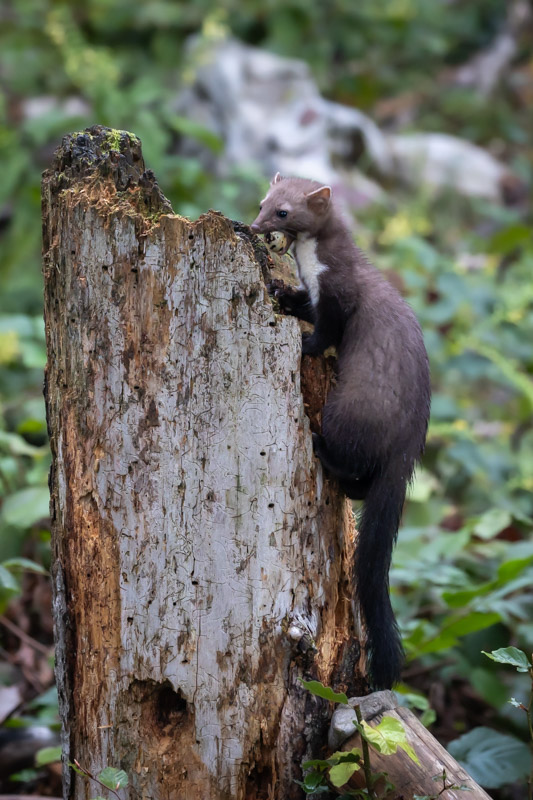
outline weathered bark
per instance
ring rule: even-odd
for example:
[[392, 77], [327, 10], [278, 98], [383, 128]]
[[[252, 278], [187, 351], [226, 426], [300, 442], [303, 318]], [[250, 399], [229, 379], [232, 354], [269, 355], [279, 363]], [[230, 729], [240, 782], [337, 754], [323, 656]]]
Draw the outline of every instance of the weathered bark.
[[[316, 754], [325, 742], [329, 706], [305, 693], [296, 679], [313, 677], [354, 694], [363, 689], [354, 679], [360, 652], [354, 633], [350, 571], [354, 532], [351, 506], [325, 478], [314, 457], [300, 383], [300, 330], [296, 320], [275, 314], [265, 287], [266, 258], [246, 229], [211, 211], [194, 223], [173, 214], [151, 173], [145, 172], [138, 140], [128, 134], [97, 128], [65, 139], [43, 181], [45, 312], [49, 358], [46, 395], [53, 460], [51, 476], [57, 669], [65, 755], [95, 773], [105, 766], [121, 766], [130, 776], [129, 798], [228, 800], [301, 797], [296, 783], [301, 758]], [[327, 371], [323, 361], [305, 358], [307, 402], [314, 424], [327, 387]], [[95, 788], [65, 769], [65, 798], [92, 798]]]

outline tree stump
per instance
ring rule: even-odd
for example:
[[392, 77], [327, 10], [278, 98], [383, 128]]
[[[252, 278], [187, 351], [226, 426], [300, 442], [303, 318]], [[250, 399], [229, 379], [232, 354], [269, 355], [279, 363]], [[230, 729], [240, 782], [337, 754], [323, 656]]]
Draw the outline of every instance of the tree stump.
[[[355, 633], [350, 572], [354, 532], [351, 506], [324, 475], [313, 455], [309, 421], [300, 389], [301, 336], [297, 320], [275, 314], [264, 284], [269, 260], [247, 228], [210, 211], [194, 223], [173, 213], [151, 173], [145, 170], [138, 138], [98, 126], [65, 138], [43, 180], [45, 315], [49, 359], [45, 391], [53, 461], [50, 477], [57, 671], [65, 760], [76, 760], [94, 775], [107, 765], [124, 769], [129, 777], [128, 799], [287, 800], [300, 797], [301, 759], [317, 755], [325, 743], [330, 707], [304, 691], [297, 678], [315, 678], [352, 694], [362, 694], [365, 681], [357, 670], [360, 651]], [[315, 422], [328, 384], [325, 361], [305, 358], [306, 403]], [[65, 765], [65, 798], [89, 798], [100, 792]]]

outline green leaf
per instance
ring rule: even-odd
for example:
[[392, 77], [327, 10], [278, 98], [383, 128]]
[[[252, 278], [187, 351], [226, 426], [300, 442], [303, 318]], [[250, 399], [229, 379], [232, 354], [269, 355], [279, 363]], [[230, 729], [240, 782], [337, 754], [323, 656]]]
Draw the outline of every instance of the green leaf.
[[517, 246], [531, 242], [531, 227], [520, 223], [515, 223], [494, 234], [490, 240], [489, 245], [489, 251], [494, 253], [503, 254], [509, 253], [514, 250]]
[[49, 707], [57, 708], [58, 702], [57, 687], [54, 685], [28, 703], [26, 707], [34, 709]]
[[437, 652], [451, 648], [457, 643], [459, 637], [482, 630], [495, 624], [500, 621], [500, 614], [493, 612], [484, 613], [482, 612], [473, 612], [464, 616], [454, 618], [444, 626], [440, 634], [416, 648], [416, 655]]
[[27, 768], [11, 775], [10, 776], [10, 781], [16, 782], [27, 783], [35, 780], [39, 777], [39, 773], [35, 769], [31, 768]]
[[38, 521], [49, 516], [49, 491], [47, 487], [43, 486], [37, 486], [21, 490], [7, 497], [3, 505], [2, 511], [2, 515], [6, 523], [15, 527], [22, 528], [26, 528], [30, 527]]
[[516, 647], [510, 646], [511, 647], [497, 649], [489, 653], [482, 651], [487, 657], [496, 662], [510, 665], [516, 667], [518, 672], [528, 672], [532, 665], [528, 659], [526, 653]]
[[505, 562], [500, 565], [497, 572], [498, 578], [498, 584], [504, 585], [513, 580], [528, 566], [533, 562], [533, 556], [529, 556], [524, 558], [514, 559]]
[[336, 703], [348, 704], [348, 699], [345, 693], [336, 693], [330, 688], [325, 686], [320, 682], [315, 680], [305, 681], [303, 679], [299, 679], [303, 686], [314, 695]]
[[476, 535], [484, 540], [491, 539], [512, 523], [512, 515], [506, 510], [494, 508], [484, 513], [475, 526], [473, 530]]
[[356, 762], [343, 762], [331, 767], [329, 774], [329, 779], [333, 786], [338, 787], [342, 786], [347, 783], [354, 772], [360, 770], [360, 764]]
[[347, 751], [337, 751], [330, 756], [327, 761], [328, 766], [333, 766], [342, 763], [358, 763], [362, 757], [362, 751], [357, 747]]
[[0, 448], [14, 455], [21, 455], [34, 456], [43, 452], [42, 449], [28, 444], [22, 437], [17, 434], [0, 430]]
[[525, 779], [529, 772], [530, 764], [529, 748], [525, 743], [509, 735], [505, 735], [486, 727], [479, 727], [449, 743], [447, 750], [467, 771], [475, 781], [485, 788], [497, 788], [518, 780]]
[[418, 764], [420, 763], [417, 755], [408, 741], [406, 732], [401, 722], [393, 717], [384, 716], [381, 721], [377, 726], [371, 727], [364, 719], [361, 724], [363, 736], [377, 751], [385, 755], [395, 754], [398, 747], [404, 750], [411, 760]]
[[123, 770], [111, 767], [106, 767], [97, 777], [100, 782], [108, 788], [115, 790], [119, 788], [125, 788], [128, 784], [128, 776]]
[[0, 589], [7, 592], [16, 594], [20, 591], [20, 587], [18, 582], [11, 572], [5, 568], [1, 563], [0, 565]]
[[410, 502], [426, 503], [434, 492], [439, 488], [439, 484], [435, 476], [427, 470], [419, 468], [415, 474], [415, 478], [408, 490], [408, 498]]
[[54, 763], [61, 761], [62, 750], [61, 746], [57, 746], [53, 747], [48, 747], [38, 750], [35, 757], [35, 763], [37, 767], [43, 766], [47, 764]]
[[325, 776], [323, 772], [319, 771], [311, 771], [305, 775], [304, 780], [302, 785], [306, 789], [307, 793], [311, 793], [316, 791], [322, 786], [326, 786]]
[[533, 383], [529, 377], [518, 368], [515, 361], [506, 357], [497, 349], [489, 345], [476, 341], [465, 339], [462, 345], [470, 348], [493, 363], [512, 386], [521, 394], [528, 405], [529, 411], [533, 410]]
[[27, 571], [45, 575], [48, 575], [47, 570], [41, 565], [26, 558], [18, 557], [1, 562], [3, 566], [13, 572], [18, 572]]
[[496, 580], [490, 581], [479, 585], [475, 588], [453, 592], [443, 592], [442, 596], [444, 600], [450, 608], [461, 608], [467, 605], [475, 598], [486, 596], [491, 592], [502, 587], [511, 591], [510, 582], [514, 580], [525, 568], [531, 564], [533, 560], [532, 555], [525, 558], [509, 560], [499, 566]]
[[215, 153], [221, 153], [223, 149], [223, 142], [221, 138], [208, 129], [187, 117], [173, 115], [169, 117], [169, 123], [174, 130], [182, 135], [191, 137], [202, 143]]
[[302, 763], [302, 770], [314, 769], [312, 770], [322, 769], [324, 770], [330, 767], [329, 761], [322, 759], [313, 759]]

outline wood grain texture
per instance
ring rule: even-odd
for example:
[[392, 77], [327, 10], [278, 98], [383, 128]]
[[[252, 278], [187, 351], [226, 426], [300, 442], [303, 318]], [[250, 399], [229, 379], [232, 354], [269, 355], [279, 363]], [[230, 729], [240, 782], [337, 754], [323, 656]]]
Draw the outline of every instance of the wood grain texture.
[[[296, 678], [309, 676], [354, 692], [359, 654], [351, 606], [350, 568], [354, 532], [351, 506], [325, 478], [313, 455], [300, 378], [301, 333], [296, 320], [274, 314], [250, 235], [213, 211], [192, 222], [172, 213], [152, 174], [145, 172], [139, 142], [129, 135], [95, 128], [83, 134], [66, 137], [43, 181], [45, 313], [49, 359], [46, 396], [53, 460], [51, 476], [57, 669], [65, 754], [96, 774], [104, 766], [121, 766], [131, 778], [126, 797], [244, 800], [301, 797], [295, 782], [302, 757], [313, 755], [324, 741], [329, 708], [303, 691]], [[65, 798], [90, 798], [96, 789], [65, 770]]]

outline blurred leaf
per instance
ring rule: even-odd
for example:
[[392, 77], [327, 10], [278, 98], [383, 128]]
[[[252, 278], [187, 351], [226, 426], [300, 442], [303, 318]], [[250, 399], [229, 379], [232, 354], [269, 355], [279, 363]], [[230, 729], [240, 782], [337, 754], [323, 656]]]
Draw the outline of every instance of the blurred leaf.
[[522, 244], [531, 244], [531, 227], [520, 224], [514, 224], [505, 228], [492, 236], [489, 243], [489, 251], [504, 254], [509, 253]]
[[485, 727], [478, 727], [448, 744], [448, 751], [480, 785], [486, 788], [497, 788], [514, 781], [524, 779], [529, 773], [530, 760], [529, 749], [527, 745], [516, 738], [506, 735]]
[[38, 454], [42, 451], [40, 449], [29, 444], [19, 435], [13, 433], [9, 433], [0, 429], [0, 449], [4, 449], [14, 455], [24, 455], [33, 456]]
[[223, 151], [224, 144], [221, 138], [209, 130], [195, 122], [190, 118], [174, 115], [169, 118], [170, 124], [175, 131], [181, 134], [195, 139], [205, 145], [214, 153], [219, 154]]
[[3, 595], [4, 593], [11, 594], [16, 594], [20, 591], [20, 587], [18, 582], [9, 570], [4, 567], [3, 564], [0, 564], [0, 588]]
[[2, 515], [7, 524], [22, 528], [29, 527], [41, 519], [49, 517], [49, 491], [47, 487], [37, 486], [21, 490], [9, 496], [5, 501], [2, 510]]
[[5, 560], [3, 563], [3, 567], [10, 570], [12, 572], [20, 572], [27, 571], [47, 575], [47, 571], [40, 565], [28, 559], [20, 557]]
[[430, 639], [416, 649], [416, 654], [431, 653], [447, 650], [457, 644], [459, 638], [466, 635], [486, 628], [499, 622], [500, 618], [499, 614], [492, 612], [485, 613], [481, 612], [473, 612], [462, 617], [456, 618], [446, 622], [438, 635]]
[[483, 514], [479, 521], [474, 528], [474, 533], [482, 539], [490, 539], [497, 535], [502, 530], [510, 525], [512, 518], [509, 512], [502, 509], [491, 509]]
[[428, 471], [422, 469], [418, 469], [413, 482], [409, 488], [408, 493], [408, 499], [413, 502], [422, 503], [427, 502], [432, 493], [437, 489], [439, 485], [434, 475]]
[[35, 757], [35, 763], [37, 767], [61, 761], [62, 749], [60, 745], [55, 747], [49, 747], [38, 750]]

